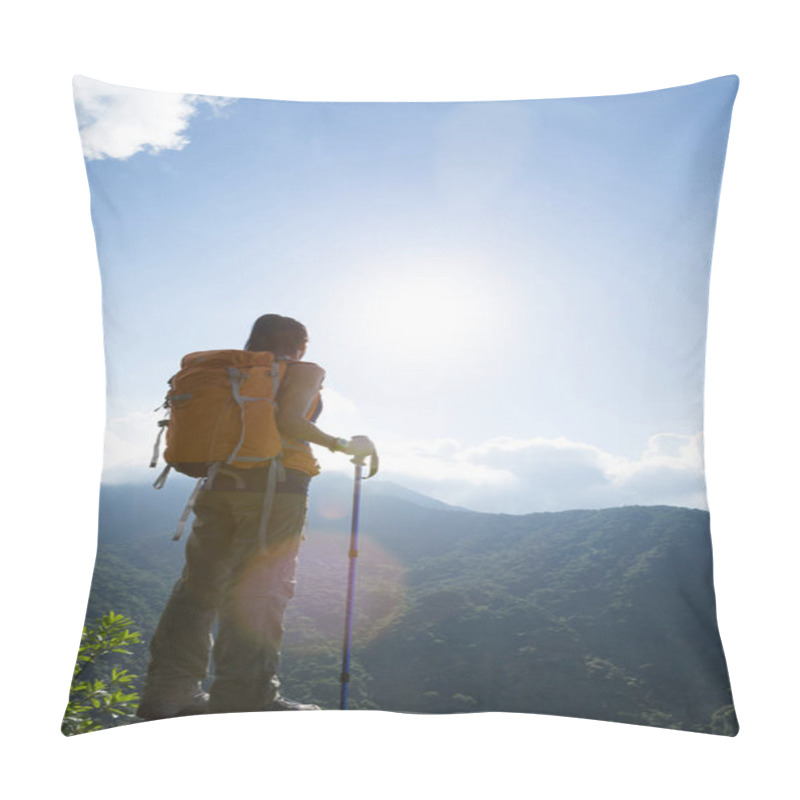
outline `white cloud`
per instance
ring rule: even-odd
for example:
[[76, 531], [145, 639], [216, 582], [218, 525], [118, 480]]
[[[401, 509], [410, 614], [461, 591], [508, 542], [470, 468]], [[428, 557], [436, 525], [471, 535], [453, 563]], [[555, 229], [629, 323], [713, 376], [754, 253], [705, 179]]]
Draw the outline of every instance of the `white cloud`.
[[701, 435], [658, 434], [651, 437], [642, 455], [635, 459], [616, 456], [593, 446], [564, 439], [529, 439], [495, 438], [475, 447], [463, 447], [452, 441], [410, 444], [389, 444], [382, 453], [383, 476], [447, 502], [478, 510], [518, 513], [627, 505], [677, 505], [706, 508]]
[[357, 423], [359, 419], [359, 410], [355, 403], [335, 389], [325, 385], [322, 394], [323, 407], [326, 420], [333, 420], [335, 425], [342, 425], [349, 427]]
[[[477, 446], [465, 446], [453, 439], [408, 442], [384, 437], [375, 437], [381, 453], [381, 477], [449, 503], [480, 511], [514, 513], [637, 505], [673, 505], [706, 509], [701, 433], [691, 436], [663, 433], [651, 436], [639, 458], [618, 457], [597, 447], [560, 438], [493, 438]], [[162, 457], [158, 471], [148, 468], [160, 413], [135, 413], [108, 420], [103, 478], [107, 483], [154, 480], [163, 465]], [[314, 449], [325, 471], [351, 471], [350, 461], [321, 448]], [[358, 415], [356, 407], [341, 395], [325, 390], [330, 409], [345, 418]]]
[[125, 159], [141, 151], [156, 153], [166, 149], [180, 150], [189, 143], [185, 130], [200, 104], [206, 104], [216, 111], [230, 101], [223, 98], [156, 92], [107, 84], [82, 77], [76, 77], [74, 84], [75, 102], [84, 155], [89, 160], [110, 158]]
[[[150, 469], [149, 464], [158, 432], [158, 420], [164, 416], [162, 412], [135, 412], [123, 417], [112, 418], [107, 421], [105, 436], [104, 461], [102, 480], [107, 483], [119, 483], [146, 479], [155, 480], [158, 473], [155, 469]], [[159, 462], [158, 469], [162, 469], [164, 465], [162, 457]], [[160, 451], [163, 455], [164, 442], [162, 437]]]
[[448, 439], [440, 439], [432, 441], [388, 444], [381, 454], [383, 462], [391, 473], [427, 483], [457, 483], [468, 487], [483, 486], [510, 485], [514, 479], [513, 472], [500, 465], [481, 463], [480, 459], [473, 458], [471, 450], [462, 448], [456, 440]]

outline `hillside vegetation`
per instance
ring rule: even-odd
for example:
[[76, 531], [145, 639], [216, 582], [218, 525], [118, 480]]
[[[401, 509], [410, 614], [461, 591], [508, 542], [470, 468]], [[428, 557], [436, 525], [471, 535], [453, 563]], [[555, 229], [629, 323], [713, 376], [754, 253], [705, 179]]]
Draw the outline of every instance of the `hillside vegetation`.
[[[732, 706], [726, 667], [716, 625], [708, 512], [672, 507], [633, 507], [514, 516], [476, 513], [377, 490], [365, 497], [357, 575], [355, 634], [349, 707], [423, 713], [502, 711], [563, 715], [734, 735], [738, 728]], [[287, 695], [337, 708], [349, 539], [349, 498], [333, 480], [314, 495], [307, 536], [301, 552], [297, 592], [287, 617], [283, 678]], [[87, 617], [96, 618], [109, 608], [134, 619], [147, 640], [182, 564], [183, 548], [169, 538], [188, 491], [179, 480], [160, 494], [147, 487], [103, 487], [100, 544]], [[121, 665], [137, 675], [145, 672], [144, 648]]]

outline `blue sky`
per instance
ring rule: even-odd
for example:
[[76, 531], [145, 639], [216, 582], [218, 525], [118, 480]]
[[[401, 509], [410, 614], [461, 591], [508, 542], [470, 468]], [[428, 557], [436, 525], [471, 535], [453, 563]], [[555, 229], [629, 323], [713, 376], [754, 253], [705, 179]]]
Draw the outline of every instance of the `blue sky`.
[[[125, 89], [77, 78], [76, 97], [102, 272], [108, 377], [107, 481], [152, 480], [147, 464], [165, 383], [185, 351], [242, 346], [254, 317], [271, 311], [301, 318], [312, 335], [308, 356], [328, 370], [322, 428], [336, 435], [369, 433], [380, 446], [386, 478], [442, 499], [477, 509], [513, 512], [660, 503], [705, 507], [702, 467], [702, 390], [708, 274], [721, 173], [735, 78], [646, 94], [574, 100], [406, 104], [300, 103], [210, 98]], [[326, 469], [347, 469], [347, 461], [320, 452]]]

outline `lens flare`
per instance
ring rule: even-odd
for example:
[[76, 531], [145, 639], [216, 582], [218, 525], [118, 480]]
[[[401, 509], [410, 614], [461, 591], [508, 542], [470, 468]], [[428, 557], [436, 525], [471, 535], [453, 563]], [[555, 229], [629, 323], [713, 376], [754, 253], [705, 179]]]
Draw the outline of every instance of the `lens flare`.
[[[287, 612], [287, 632], [283, 649], [300, 652], [327, 646], [340, 646], [343, 632], [348, 569], [348, 537], [345, 533], [310, 530], [302, 547], [297, 574], [297, 590]], [[363, 533], [359, 543], [355, 590], [353, 640], [355, 646], [375, 639], [406, 611], [405, 570], [396, 558]]]

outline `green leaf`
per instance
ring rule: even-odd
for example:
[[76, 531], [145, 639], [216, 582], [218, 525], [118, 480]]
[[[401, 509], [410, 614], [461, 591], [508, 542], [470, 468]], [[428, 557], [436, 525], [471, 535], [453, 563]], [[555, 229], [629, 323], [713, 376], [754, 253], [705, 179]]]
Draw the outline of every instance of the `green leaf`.
[[[70, 736], [111, 726], [125, 720], [134, 720], [139, 695], [131, 684], [138, 677], [114, 664], [105, 665], [104, 659], [114, 653], [130, 655], [129, 645], [140, 643], [141, 633], [132, 629], [133, 621], [113, 611], [109, 611], [92, 625], [84, 626], [74, 668], [68, 703], [62, 722], [62, 734]], [[91, 667], [94, 671], [90, 679], [81, 677], [82, 672]]]

